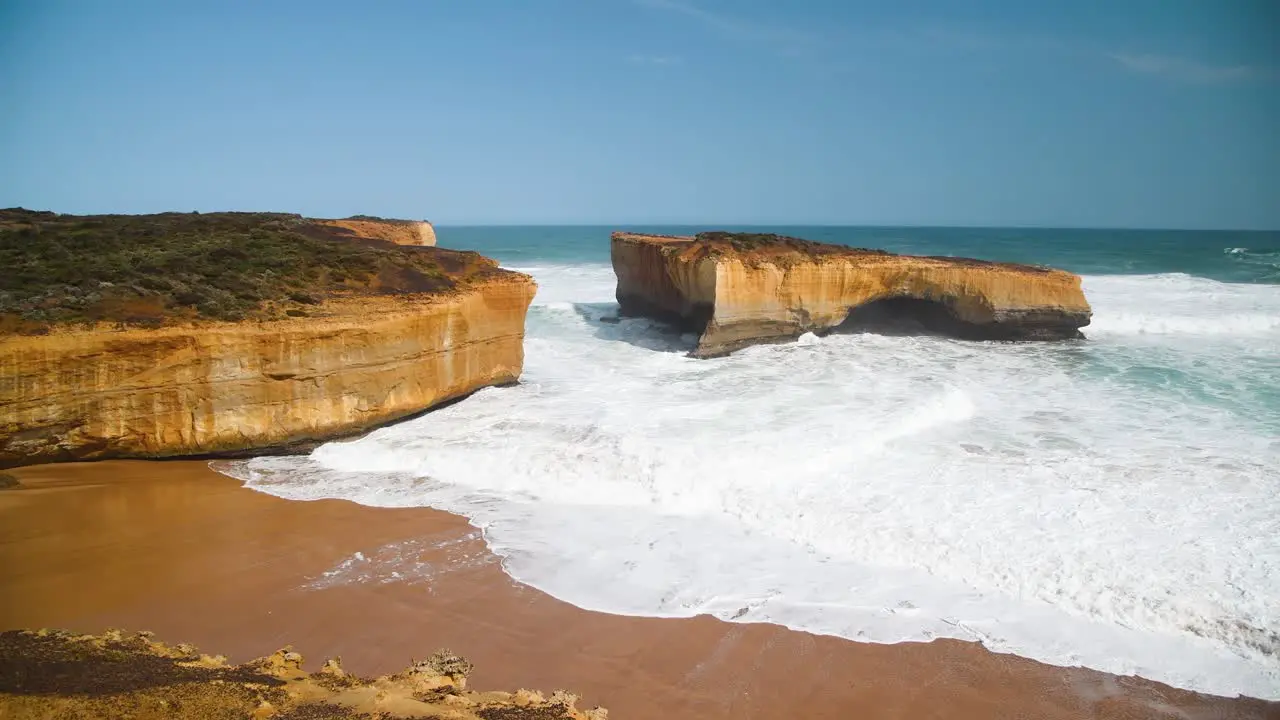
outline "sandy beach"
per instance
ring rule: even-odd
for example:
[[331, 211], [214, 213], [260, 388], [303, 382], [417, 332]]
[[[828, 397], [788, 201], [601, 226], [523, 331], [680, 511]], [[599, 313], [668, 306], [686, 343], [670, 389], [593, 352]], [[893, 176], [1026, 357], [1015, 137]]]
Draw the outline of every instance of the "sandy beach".
[[885, 645], [863, 644], [770, 626], [726, 623], [711, 618], [663, 619], [625, 617], [584, 611], [508, 579], [476, 529], [459, 517], [428, 509], [375, 509], [342, 501], [292, 502], [260, 494], [196, 461], [135, 462], [38, 466], [12, 471], [23, 485], [0, 493], [0, 629], [55, 627], [97, 633], [106, 628], [146, 629], [171, 642], [189, 642], [240, 663], [292, 643], [307, 653], [309, 667], [337, 654], [349, 670], [363, 674], [384, 673], [447, 646], [476, 664], [475, 686], [564, 688], [581, 694], [584, 706], [604, 705], [614, 718], [1083, 718], [1280, 718], [1280, 704], [1199, 695], [1140, 679], [1046, 665], [955, 641]]

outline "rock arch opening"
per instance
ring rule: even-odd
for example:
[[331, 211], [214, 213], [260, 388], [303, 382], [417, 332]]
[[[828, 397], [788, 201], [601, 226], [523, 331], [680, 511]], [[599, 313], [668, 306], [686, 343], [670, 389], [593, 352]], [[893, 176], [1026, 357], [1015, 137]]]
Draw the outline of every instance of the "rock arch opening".
[[978, 326], [959, 319], [945, 301], [900, 296], [879, 299], [851, 308], [843, 322], [830, 329], [831, 333], [870, 333], [892, 336], [942, 336], [972, 339], [987, 337]]

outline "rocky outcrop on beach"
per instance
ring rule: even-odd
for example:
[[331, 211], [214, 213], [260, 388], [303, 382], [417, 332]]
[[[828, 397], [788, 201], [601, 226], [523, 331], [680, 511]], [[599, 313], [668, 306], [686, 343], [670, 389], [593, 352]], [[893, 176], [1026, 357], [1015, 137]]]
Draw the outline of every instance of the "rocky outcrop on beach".
[[[409, 416], [482, 388], [517, 381], [522, 369], [525, 314], [537, 287], [530, 277], [498, 268], [495, 262], [475, 254], [328, 234], [321, 223], [279, 216], [248, 220], [237, 216], [198, 226], [205, 234], [246, 224], [245, 242], [256, 242], [261, 254], [237, 258], [235, 242], [224, 243], [196, 257], [165, 258], [166, 245], [153, 250], [162, 268], [179, 265], [183, 269], [135, 279], [116, 266], [101, 269], [78, 285], [32, 286], [15, 283], [6, 327], [18, 329], [0, 335], [0, 468], [34, 463], [124, 457], [229, 455], [303, 448]], [[129, 226], [108, 239], [130, 252]], [[52, 251], [27, 262], [54, 267]], [[277, 266], [259, 269], [262, 258], [281, 258]], [[57, 235], [63, 246], [73, 243], [74, 234]], [[165, 219], [158, 233], [175, 226]]]
[[1080, 338], [1092, 315], [1077, 275], [1051, 268], [959, 258], [910, 256], [814, 242], [777, 235], [706, 232], [690, 238], [614, 232], [611, 241], [612, 262], [617, 278], [617, 297], [622, 314], [660, 318], [699, 335], [694, 357], [717, 357], [754, 344], [785, 341], [803, 334], [862, 329], [935, 333], [968, 339], [1011, 340], [1051, 340]]
[[548, 696], [536, 691], [479, 692], [466, 689], [471, 663], [443, 649], [397, 673], [376, 678], [362, 678], [346, 672], [337, 658], [326, 660], [316, 672], [306, 672], [302, 655], [286, 647], [269, 656], [240, 665], [229, 664], [224, 657], [203, 654], [187, 644], [172, 646], [153, 640], [150, 633], [125, 634], [115, 629], [98, 636], [44, 630], [0, 632], [0, 717], [28, 720], [76, 717], [86, 720], [126, 717], [142, 720], [175, 718], [215, 718], [369, 720], [376, 718], [449, 718], [453, 720], [607, 720], [608, 712], [601, 708], [579, 710], [576, 696], [561, 690]]

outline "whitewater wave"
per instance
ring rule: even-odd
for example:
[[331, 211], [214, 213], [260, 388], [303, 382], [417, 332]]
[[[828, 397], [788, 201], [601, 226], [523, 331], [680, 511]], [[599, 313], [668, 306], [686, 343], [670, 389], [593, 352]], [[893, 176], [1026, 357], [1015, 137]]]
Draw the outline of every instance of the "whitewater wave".
[[[1280, 318], [1280, 287], [1230, 285], [1182, 275], [1086, 277], [1084, 286], [1096, 313], [1087, 344], [972, 343], [936, 338], [807, 335], [794, 344], [750, 348], [720, 360], [693, 360], [684, 355], [689, 340], [650, 320], [616, 318], [609, 266], [546, 266], [533, 270], [541, 286], [528, 322], [525, 375], [520, 386], [480, 391], [468, 400], [353, 441], [326, 444], [306, 458], [259, 458], [236, 466], [249, 487], [292, 499], [339, 497], [374, 506], [432, 506], [465, 515], [479, 527], [511, 576], [584, 608], [659, 617], [708, 613], [729, 621], [762, 622], [878, 643], [952, 636], [1053, 663], [1137, 674], [1201, 691], [1280, 698], [1280, 662], [1274, 630], [1280, 623], [1280, 465], [1280, 332], [1224, 318]], [[367, 564], [356, 559], [337, 575], [359, 579]], [[395, 558], [392, 552], [367, 581], [382, 582]]]
[[1084, 332], [1090, 337], [1132, 334], [1280, 337], [1280, 287], [1260, 284], [1233, 284], [1177, 273], [1157, 275], [1114, 276], [1089, 276], [1084, 279], [1084, 290], [1094, 309], [1094, 318]]
[[1089, 326], [1088, 331], [1109, 334], [1173, 334], [1196, 335], [1262, 335], [1273, 334], [1280, 330], [1280, 316], [1258, 313], [1229, 314], [1219, 318], [1210, 318], [1190, 314], [1183, 316], [1168, 314], [1116, 313], [1099, 317]]

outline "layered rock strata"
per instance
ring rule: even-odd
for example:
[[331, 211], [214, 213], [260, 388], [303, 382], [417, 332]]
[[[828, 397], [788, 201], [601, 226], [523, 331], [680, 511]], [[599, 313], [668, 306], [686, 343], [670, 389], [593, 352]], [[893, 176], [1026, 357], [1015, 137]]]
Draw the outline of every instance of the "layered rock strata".
[[713, 358], [753, 344], [786, 341], [807, 332], [821, 333], [868, 328], [897, 332], [919, 331], [972, 339], [1009, 340], [1052, 340], [1078, 338], [1092, 316], [1078, 276], [1051, 268], [959, 258], [910, 256], [812, 242], [784, 236], [711, 232], [687, 238], [614, 232], [611, 241], [612, 262], [617, 278], [616, 296], [623, 314], [659, 318], [699, 335], [692, 356]]
[[390, 296], [327, 304], [328, 316], [260, 323], [214, 323], [147, 330], [99, 329], [55, 332], [37, 337], [0, 337], [0, 468], [32, 463], [119, 457], [156, 457], [260, 451], [348, 435], [414, 414], [486, 386], [515, 382], [522, 370], [524, 318], [536, 286], [527, 276], [511, 273], [447, 295]]

